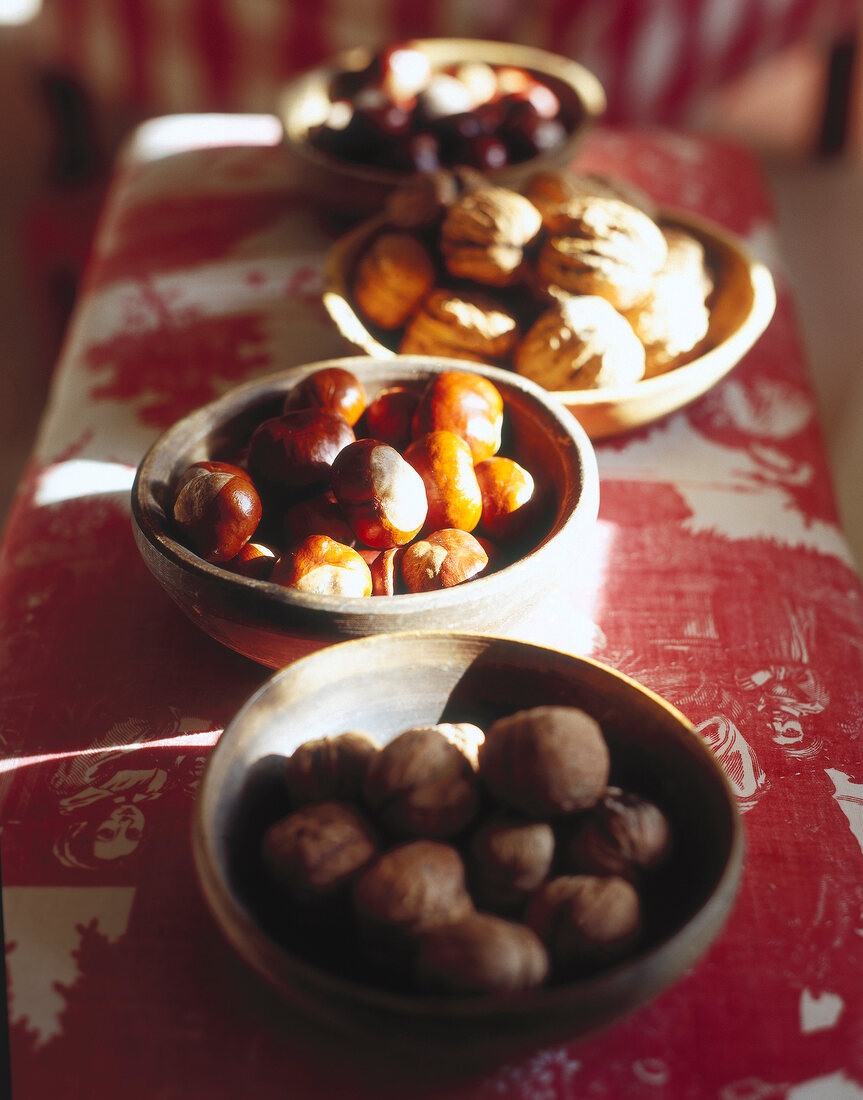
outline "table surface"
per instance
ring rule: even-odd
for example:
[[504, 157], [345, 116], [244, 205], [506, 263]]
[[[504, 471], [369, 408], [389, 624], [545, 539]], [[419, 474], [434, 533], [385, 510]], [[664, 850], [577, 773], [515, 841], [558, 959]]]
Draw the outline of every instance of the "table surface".
[[288, 1013], [233, 955], [210, 918], [196, 886], [189, 846], [190, 811], [207, 754], [238, 705], [270, 674], [201, 634], [182, 616], [142, 565], [130, 529], [129, 492], [136, 465], [156, 435], [194, 407], [253, 375], [346, 353], [320, 303], [322, 260], [333, 231], [292, 194], [272, 116], [170, 116], [135, 132], [118, 165], [37, 443], [6, 530], [0, 563], [0, 807], [11, 1073], [14, 1097], [142, 1097], [280, 1096], [490, 1098], [838, 1098], [863, 1096], [863, 626], [861, 588], [838, 523], [794, 311], [774, 250], [771, 207], [757, 163], [736, 146], [668, 131], [596, 130], [579, 156], [578, 167], [628, 178], [664, 204], [692, 210], [741, 235], [773, 268], [778, 294], [776, 315], [762, 338], [731, 375], [689, 408], [643, 430], [597, 444], [602, 494], [597, 538], [563, 599], [537, 610], [513, 632], [615, 665], [667, 698], [691, 718], [722, 761], [741, 803], [747, 845], [743, 881], [729, 922], [709, 952], [672, 988], [604, 1033], [468, 1075], [436, 1059], [402, 1061], [347, 1043]]

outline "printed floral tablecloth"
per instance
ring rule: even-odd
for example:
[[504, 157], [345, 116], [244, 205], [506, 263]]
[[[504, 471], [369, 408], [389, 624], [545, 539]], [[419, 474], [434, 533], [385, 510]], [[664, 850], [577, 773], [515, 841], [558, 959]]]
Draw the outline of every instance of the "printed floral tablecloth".
[[627, 177], [664, 203], [694, 210], [741, 234], [772, 267], [778, 288], [777, 314], [761, 340], [727, 379], [689, 408], [641, 431], [598, 444], [602, 501], [597, 534], [561, 593], [513, 631], [612, 664], [658, 691], [690, 716], [726, 767], [744, 811], [747, 850], [743, 882], [729, 924], [706, 956], [678, 984], [610, 1030], [478, 1073], [458, 1073], [435, 1059], [407, 1062], [356, 1048], [291, 1015], [233, 956], [207, 913], [196, 886], [189, 848], [190, 811], [206, 756], [233, 712], [269, 673], [205, 637], [186, 621], [144, 568], [131, 535], [128, 495], [136, 465], [156, 434], [192, 408], [250, 376], [346, 352], [320, 306], [321, 266], [333, 230], [291, 196], [275, 118], [251, 116], [169, 116], [137, 130], [119, 162], [36, 447], [5, 533], [0, 570], [0, 807], [9, 1045], [13, 1096], [20, 1098], [334, 1097], [545, 1100], [584, 1097], [840, 1100], [863, 1096], [863, 626], [860, 583], [839, 528], [792, 303], [776, 256], [769, 198], [756, 163], [735, 146], [665, 131], [597, 130], [579, 157], [579, 167]]

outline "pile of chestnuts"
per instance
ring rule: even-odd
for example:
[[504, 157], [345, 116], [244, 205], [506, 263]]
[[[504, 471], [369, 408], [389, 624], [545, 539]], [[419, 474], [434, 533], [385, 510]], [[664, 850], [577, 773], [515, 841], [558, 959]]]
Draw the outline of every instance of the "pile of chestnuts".
[[310, 129], [307, 140], [315, 148], [343, 161], [398, 171], [425, 172], [461, 163], [487, 171], [522, 162], [562, 144], [579, 121], [571, 106], [566, 108], [549, 80], [540, 78], [522, 67], [470, 61], [435, 68], [422, 49], [407, 43], [380, 50], [362, 70], [338, 72], [331, 81], [329, 110], [324, 121]]
[[305, 946], [317, 938], [328, 966], [340, 950], [347, 967], [370, 983], [409, 991], [445, 995], [508, 995], [589, 976], [637, 951], [643, 929], [642, 892], [668, 858], [673, 839], [668, 819], [652, 801], [609, 785], [611, 754], [599, 723], [585, 711], [571, 706], [541, 705], [497, 718], [484, 731], [472, 723], [440, 723], [406, 730], [382, 747], [367, 733], [349, 732], [303, 743], [284, 759], [283, 772], [287, 811], [264, 828], [256, 844], [270, 926], [278, 938], [292, 928]]
[[173, 489], [172, 519], [180, 540], [201, 557], [241, 576], [265, 580], [303, 592], [361, 597], [432, 591], [452, 587], [513, 561], [544, 535], [546, 498], [530, 471], [500, 451], [504, 434], [504, 402], [498, 387], [481, 375], [457, 369], [436, 374], [422, 387], [392, 386], [370, 396], [353, 372], [333, 365], [311, 372], [287, 394], [282, 411], [258, 424], [236, 461], [199, 461], [185, 469]]

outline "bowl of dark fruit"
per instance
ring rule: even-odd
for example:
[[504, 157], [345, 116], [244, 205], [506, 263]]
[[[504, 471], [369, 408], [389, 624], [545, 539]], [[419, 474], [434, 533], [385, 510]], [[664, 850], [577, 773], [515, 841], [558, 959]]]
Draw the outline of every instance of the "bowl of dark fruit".
[[411, 177], [461, 165], [488, 172], [502, 184], [517, 185], [529, 171], [568, 164], [590, 124], [605, 112], [605, 96], [599, 81], [579, 63], [542, 50], [516, 44], [469, 39], [413, 39], [376, 51], [354, 49], [293, 79], [281, 93], [278, 111], [283, 124], [285, 145], [300, 187], [321, 207], [353, 219], [379, 210], [392, 189]]

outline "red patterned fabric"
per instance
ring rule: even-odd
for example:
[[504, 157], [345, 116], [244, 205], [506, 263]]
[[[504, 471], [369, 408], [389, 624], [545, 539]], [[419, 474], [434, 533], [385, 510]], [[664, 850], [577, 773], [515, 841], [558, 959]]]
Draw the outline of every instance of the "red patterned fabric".
[[778, 285], [778, 313], [758, 344], [726, 379], [691, 407], [648, 428], [598, 445], [602, 504], [596, 542], [553, 603], [535, 608], [517, 633], [615, 665], [665, 696], [691, 717], [725, 766], [744, 811], [747, 852], [742, 886], [728, 925], [706, 956], [672, 988], [610, 1030], [472, 1075], [454, 1073], [437, 1059], [401, 1061], [344, 1042], [293, 1016], [236, 960], [209, 918], [195, 883], [188, 840], [192, 804], [203, 764], [229, 717], [269, 673], [204, 637], [184, 619], [142, 565], [130, 531], [129, 490], [136, 465], [155, 434], [195, 406], [246, 377], [344, 352], [318, 301], [327, 232], [285, 189], [275, 120], [265, 116], [161, 120], [139, 130], [117, 170], [35, 451], [7, 528], [0, 561], [0, 819], [12, 1085], [15, 1098], [285, 1097], [465, 1100], [567, 1100], [574, 1096], [668, 1100], [783, 1098], [833, 1100], [863, 1096], [863, 625], [861, 587], [838, 525], [792, 303], [774, 255], [770, 206], [756, 165], [735, 146], [660, 131], [598, 130], [582, 152], [580, 167], [628, 177], [664, 203], [690, 208], [738, 232], [773, 265]]
[[807, 36], [830, 39], [857, 23], [860, 0], [626, 0], [549, 0], [528, 4], [515, 0], [455, 4], [447, 0], [367, 0], [327, 0], [323, 4], [283, 0], [171, 0], [46, 0], [44, 13], [36, 29], [45, 61], [77, 72], [100, 100], [130, 104], [147, 114], [203, 110], [272, 110], [279, 85], [289, 76], [356, 45], [375, 48], [395, 39], [424, 36], [459, 36], [525, 43], [549, 49], [582, 62], [599, 76], [609, 95], [608, 121], [678, 122], [699, 96], [740, 73], [771, 52]]

